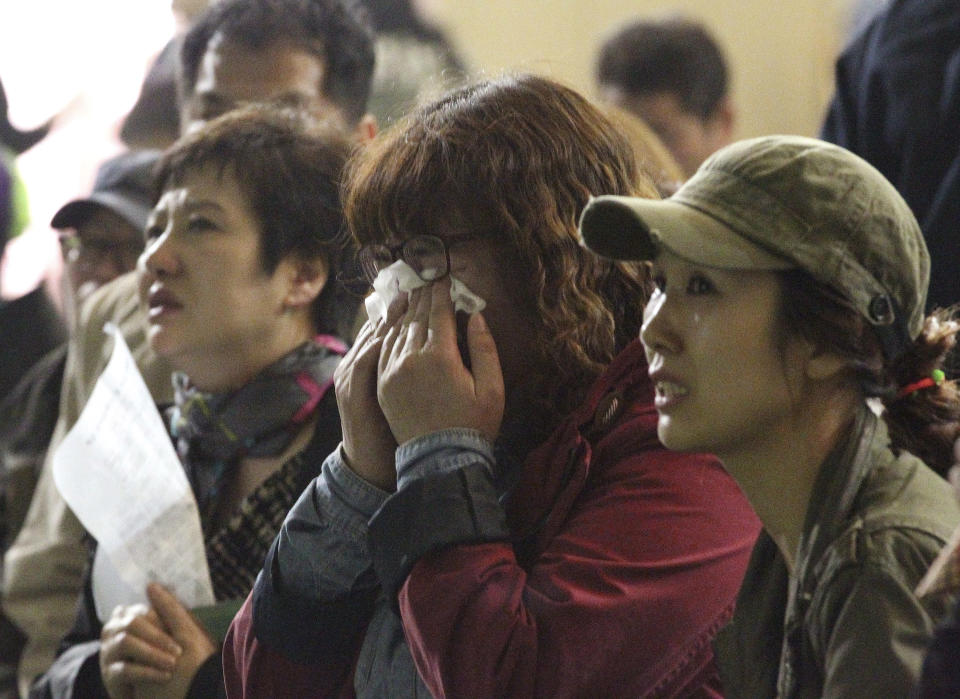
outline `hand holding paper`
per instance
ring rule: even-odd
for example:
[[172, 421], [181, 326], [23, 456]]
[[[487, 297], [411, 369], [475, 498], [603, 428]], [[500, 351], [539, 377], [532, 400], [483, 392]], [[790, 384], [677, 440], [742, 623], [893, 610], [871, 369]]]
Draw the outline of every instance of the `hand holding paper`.
[[214, 600], [196, 502], [155, 405], [117, 328], [107, 329], [115, 338], [114, 352], [77, 422], [53, 456], [53, 478], [63, 497], [99, 545], [93, 573], [94, 593], [98, 616], [105, 622], [116, 605], [147, 602], [146, 587], [149, 582], [162, 582], [188, 607], [211, 604]]

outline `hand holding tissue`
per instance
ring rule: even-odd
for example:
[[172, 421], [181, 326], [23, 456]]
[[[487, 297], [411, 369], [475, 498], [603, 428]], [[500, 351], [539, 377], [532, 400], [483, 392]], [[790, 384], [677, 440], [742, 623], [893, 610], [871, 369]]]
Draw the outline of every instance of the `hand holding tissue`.
[[[404, 260], [398, 260], [380, 271], [373, 283], [374, 290], [365, 300], [366, 312], [371, 323], [375, 325], [381, 318], [385, 317], [389, 306], [399, 293], [411, 291], [427, 284]], [[471, 314], [482, 311], [487, 303], [473, 292], [461, 281], [452, 275], [450, 292], [455, 310]]]

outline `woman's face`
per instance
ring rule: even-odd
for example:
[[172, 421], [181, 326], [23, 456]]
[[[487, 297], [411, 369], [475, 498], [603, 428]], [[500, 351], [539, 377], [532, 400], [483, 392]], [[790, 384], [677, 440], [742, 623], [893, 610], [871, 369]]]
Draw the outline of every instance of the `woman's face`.
[[152, 349], [179, 369], [185, 371], [197, 385], [210, 390], [236, 387], [228, 385], [215, 386], [203, 384], [240, 384], [282, 354], [277, 342], [291, 342], [285, 322], [285, 310], [296, 272], [294, 262], [283, 260], [272, 273], [265, 272], [261, 263], [261, 226], [248, 206], [234, 177], [228, 171], [219, 177], [210, 167], [189, 171], [181, 182], [166, 188], [152, 213], [146, 229], [146, 247], [138, 262], [141, 301], [148, 317], [148, 336]]
[[641, 335], [656, 390], [655, 404], [659, 415], [658, 434], [664, 445], [674, 450], [715, 452], [722, 458], [760, 448], [766, 438], [789, 428], [790, 420], [797, 408], [797, 395], [803, 370], [800, 342], [795, 340], [778, 341], [778, 317], [781, 291], [776, 274], [764, 271], [722, 270], [694, 265], [664, 249], [653, 263], [653, 274], [657, 287], [646, 307]]

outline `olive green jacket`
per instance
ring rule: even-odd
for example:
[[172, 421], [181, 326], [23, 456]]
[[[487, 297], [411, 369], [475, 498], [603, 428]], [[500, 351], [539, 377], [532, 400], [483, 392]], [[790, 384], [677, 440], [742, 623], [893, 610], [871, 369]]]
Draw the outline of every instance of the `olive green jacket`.
[[944, 600], [917, 600], [913, 590], [960, 520], [960, 512], [948, 484], [912, 454], [891, 452], [886, 424], [865, 407], [859, 413], [848, 438], [835, 449], [822, 466], [813, 491], [798, 552], [795, 575], [791, 576], [773, 540], [764, 531], [756, 544], [739, 594], [733, 619], [715, 640], [715, 650], [726, 697], [908, 697], [920, 671], [924, 653], [937, 621], [949, 612]]

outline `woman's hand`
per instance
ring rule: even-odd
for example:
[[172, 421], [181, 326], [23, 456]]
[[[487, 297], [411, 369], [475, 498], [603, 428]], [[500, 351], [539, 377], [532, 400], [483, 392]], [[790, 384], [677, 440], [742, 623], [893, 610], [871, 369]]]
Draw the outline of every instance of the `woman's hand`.
[[142, 605], [118, 606], [102, 629], [99, 661], [101, 676], [108, 695], [115, 699], [128, 699], [135, 696], [135, 687], [144, 683], [160, 683], [169, 681], [183, 651], [173, 637], [166, 632], [156, 611]]
[[397, 444], [377, 401], [377, 365], [383, 340], [388, 327], [405, 309], [405, 301], [399, 300], [391, 304], [386, 317], [375, 325], [368, 321], [364, 324], [353, 345], [341, 361], [334, 374], [334, 382], [343, 435], [343, 452], [349, 467], [362, 478], [384, 490], [391, 491], [396, 490], [395, 451]]
[[189, 611], [175, 596], [162, 586], [152, 582], [146, 589], [152, 610], [181, 651], [168, 679], [162, 682], [140, 682], [135, 687], [135, 698], [148, 697], [160, 699], [184, 699], [198, 670], [217, 649], [217, 645], [210, 637], [202, 626]]
[[464, 365], [457, 346], [455, 312], [450, 297], [450, 280], [444, 279], [412, 291], [406, 314], [389, 328], [383, 341], [378, 367], [377, 398], [395, 439], [399, 443], [442, 429], [457, 427], [477, 429], [492, 441], [497, 436], [504, 411], [504, 385], [496, 345], [481, 314], [471, 316], [466, 332], [472, 371]]

